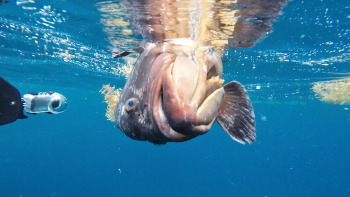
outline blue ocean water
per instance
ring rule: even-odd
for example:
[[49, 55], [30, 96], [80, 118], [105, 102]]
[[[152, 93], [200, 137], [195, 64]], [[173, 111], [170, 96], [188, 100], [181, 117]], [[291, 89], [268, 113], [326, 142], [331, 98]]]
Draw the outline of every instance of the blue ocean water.
[[[230, 50], [225, 58], [232, 60], [224, 64], [224, 80], [236, 80], [245, 85], [253, 102], [257, 126], [257, 141], [251, 145], [242, 145], [234, 141], [216, 124], [207, 134], [183, 143], [169, 143], [163, 146], [156, 146], [147, 142], [134, 141], [127, 137], [105, 118], [106, 103], [99, 92], [103, 84], [110, 84], [122, 89], [126, 80], [123, 76], [116, 76], [108, 70], [120, 60], [113, 60], [108, 47], [112, 46], [100, 20], [104, 18], [96, 6], [97, 1], [68, 1], [38, 2], [22, 4], [12, 1], [0, 5], [0, 75], [16, 86], [21, 93], [46, 91], [53, 90], [66, 96], [68, 100], [68, 110], [61, 114], [53, 115], [44, 114], [28, 115], [30, 119], [20, 120], [0, 127], [0, 197], [48, 197], [153, 196], [204, 196], [280, 197], [299, 196], [350, 196], [350, 147], [349, 140], [350, 112], [347, 105], [336, 105], [320, 101], [311, 89], [313, 82], [334, 78], [349, 73], [350, 7], [345, 1], [292, 1], [283, 9], [283, 13], [274, 24], [274, 32], [252, 48]], [[74, 53], [73, 47], [81, 54]]]

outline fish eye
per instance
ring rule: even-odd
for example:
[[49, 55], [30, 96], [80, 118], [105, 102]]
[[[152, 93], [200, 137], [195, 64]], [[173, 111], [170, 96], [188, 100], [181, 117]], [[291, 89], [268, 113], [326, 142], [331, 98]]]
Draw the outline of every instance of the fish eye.
[[136, 98], [131, 98], [127, 100], [125, 104], [125, 111], [129, 114], [134, 111], [135, 108], [138, 101]]

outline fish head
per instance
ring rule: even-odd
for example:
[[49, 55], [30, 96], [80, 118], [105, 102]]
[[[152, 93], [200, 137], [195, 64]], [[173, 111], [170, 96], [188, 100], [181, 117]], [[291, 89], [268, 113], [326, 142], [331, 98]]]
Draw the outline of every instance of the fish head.
[[155, 45], [147, 49], [140, 55], [126, 84], [122, 91], [115, 109], [115, 120], [118, 128], [132, 139], [145, 141], [149, 141], [155, 144], [162, 144], [173, 141], [177, 142], [189, 140], [208, 131], [214, 121], [222, 100], [224, 92], [221, 87], [223, 82], [221, 78], [222, 76], [222, 64], [219, 55], [206, 55], [202, 64], [198, 63], [196, 56], [188, 55], [170, 50], [165, 50], [163, 45]]
[[152, 94], [152, 90], [150, 87], [152, 83], [152, 76], [154, 72], [162, 66], [162, 65], [156, 62], [157, 57], [162, 54], [161, 45], [153, 44], [144, 49], [136, 62], [130, 75], [122, 91], [115, 108], [114, 113], [116, 125], [121, 131], [129, 137], [135, 140], [148, 141], [158, 144], [162, 144], [167, 143], [160, 136], [156, 135], [157, 128], [154, 123], [150, 109], [150, 95]]

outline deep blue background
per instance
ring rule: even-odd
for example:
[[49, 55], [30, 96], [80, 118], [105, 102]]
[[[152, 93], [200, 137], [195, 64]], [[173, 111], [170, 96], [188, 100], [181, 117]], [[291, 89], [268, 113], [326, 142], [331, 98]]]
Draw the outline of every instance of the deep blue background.
[[[257, 117], [257, 142], [251, 145], [245, 146], [235, 142], [216, 124], [209, 133], [184, 143], [170, 143], [164, 146], [156, 146], [150, 143], [134, 141], [126, 137], [104, 118], [105, 103], [102, 103], [102, 96], [96, 91], [57, 88], [57, 92], [64, 94], [69, 100], [69, 107], [66, 112], [58, 115], [39, 114], [1, 127], [0, 138], [0, 194], [5, 197], [17, 196], [30, 197], [55, 195], [64, 197], [83, 196], [93, 197], [102, 196], [252, 196], [343, 196], [350, 195], [349, 168], [350, 163], [349, 156], [350, 145], [348, 144], [350, 119], [349, 111], [344, 110], [344, 106], [336, 106], [315, 101], [306, 102], [302, 105], [254, 104]], [[24, 92], [31, 87], [21, 85], [20, 91]], [[48, 89], [49, 87], [37, 86], [30, 89]], [[266, 121], [261, 120], [261, 115], [266, 116]]]

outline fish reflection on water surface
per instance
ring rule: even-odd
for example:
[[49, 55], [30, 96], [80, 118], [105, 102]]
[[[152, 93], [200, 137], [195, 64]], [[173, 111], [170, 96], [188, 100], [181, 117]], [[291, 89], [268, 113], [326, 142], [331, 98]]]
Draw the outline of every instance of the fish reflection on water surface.
[[143, 39], [133, 51], [140, 54], [116, 104], [114, 114], [117, 127], [129, 137], [136, 140], [147, 141], [156, 144], [164, 144], [168, 142], [180, 142], [192, 139], [209, 131], [215, 120], [229, 136], [240, 143], [247, 144], [254, 142], [256, 137], [255, 122], [255, 117], [251, 102], [243, 85], [235, 81], [224, 83], [222, 58], [224, 50], [242, 47], [251, 47], [259, 40], [272, 31], [271, 20], [275, 19], [288, 0], [282, 0], [218, 1], [200, 0], [185, 1], [177, 0], [155, 0], [141, 1], [121, 0], [129, 15], [129, 21], [134, 28], [134, 33], [142, 35]]

